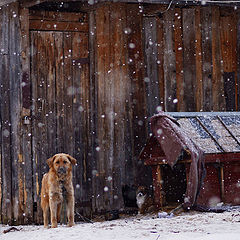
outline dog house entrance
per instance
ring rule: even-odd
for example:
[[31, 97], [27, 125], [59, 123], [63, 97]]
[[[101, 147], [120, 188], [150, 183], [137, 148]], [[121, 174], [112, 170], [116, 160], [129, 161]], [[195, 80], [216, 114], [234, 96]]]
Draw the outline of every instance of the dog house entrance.
[[177, 164], [172, 168], [168, 165], [163, 164], [165, 165], [161, 165], [162, 183], [163, 206], [175, 206], [184, 201], [184, 195], [186, 191], [186, 173], [184, 164]]

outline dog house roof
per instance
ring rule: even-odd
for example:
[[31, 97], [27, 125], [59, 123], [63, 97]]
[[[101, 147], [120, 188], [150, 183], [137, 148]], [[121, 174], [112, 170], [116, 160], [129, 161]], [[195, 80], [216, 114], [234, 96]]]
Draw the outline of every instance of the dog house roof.
[[240, 152], [240, 112], [181, 112], [173, 112], [168, 114], [176, 119], [185, 133], [202, 149], [204, 153], [215, 153], [236, 152]]
[[[173, 117], [179, 125], [182, 132], [187, 136], [202, 150], [205, 155], [209, 156], [216, 156], [220, 154], [230, 153], [228, 154], [236, 153], [239, 157], [240, 151], [240, 112], [168, 112], [167, 115]], [[162, 157], [164, 154], [159, 142], [153, 134], [148, 140], [139, 157], [141, 159], [147, 159], [151, 161], [158, 161], [159, 157]], [[158, 117], [158, 115], [155, 115], [154, 118]]]
[[186, 194], [188, 201], [183, 204], [189, 206], [186, 204], [194, 205], [202, 184], [205, 170], [204, 166], [204, 162], [213, 160], [213, 162], [218, 161], [218, 155], [230, 156], [226, 153], [232, 154], [231, 159], [234, 160], [234, 155], [238, 155], [237, 160], [239, 162], [240, 142], [240, 113], [236, 112], [226, 112], [222, 113], [218, 112], [193, 112], [189, 113], [167, 112], [169, 113], [160, 112], [159, 114], [155, 115], [151, 118], [151, 125], [152, 135], [143, 149], [139, 157], [141, 159], [148, 165], [168, 164], [173, 167], [179, 160], [190, 160], [190, 168]]

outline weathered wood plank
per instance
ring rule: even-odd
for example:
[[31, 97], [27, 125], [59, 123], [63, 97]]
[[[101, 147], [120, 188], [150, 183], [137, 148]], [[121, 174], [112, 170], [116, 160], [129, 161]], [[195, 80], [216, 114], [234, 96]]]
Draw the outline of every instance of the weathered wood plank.
[[195, 8], [195, 36], [196, 40], [195, 47], [195, 51], [196, 57], [195, 55], [196, 73], [196, 86], [195, 90], [196, 98], [196, 111], [202, 111], [203, 109], [203, 77], [202, 54], [202, 47], [201, 22], [201, 6], [200, 8], [199, 6]]
[[164, 26], [164, 66], [165, 96], [165, 105], [166, 103], [165, 110], [168, 111], [175, 111], [177, 110], [177, 106], [173, 102], [174, 99], [176, 99], [176, 60], [174, 48], [173, 34], [174, 16], [174, 8], [172, 8], [165, 12], [163, 16]]
[[11, 190], [12, 182], [12, 175], [11, 150], [10, 152], [11, 146], [11, 118], [9, 109], [10, 103], [10, 81], [9, 76], [10, 78], [9, 72], [10, 68], [9, 63], [9, 54], [8, 50], [9, 44], [8, 38], [9, 28], [9, 23], [8, 25], [10, 15], [9, 8], [3, 6], [2, 13], [3, 13], [2, 18], [1, 43], [1, 49], [3, 49], [1, 52], [1, 73], [2, 79], [1, 77], [2, 82], [1, 91], [1, 110], [2, 130], [1, 134], [2, 142], [1, 149], [2, 147], [2, 169], [5, 169], [2, 173], [2, 223], [11, 223], [13, 218], [12, 217], [13, 210], [12, 205], [12, 188]]
[[237, 45], [237, 38], [236, 17], [234, 13], [230, 15], [229, 14], [221, 16], [220, 19], [220, 26], [221, 46], [221, 50], [223, 62], [223, 69], [224, 73], [223, 77], [224, 81], [225, 91], [226, 109], [230, 111], [236, 110], [237, 106], [236, 104], [237, 102], [237, 90], [238, 88], [236, 78], [237, 80], [237, 76], [236, 72], [237, 68], [236, 66], [237, 60], [237, 55], [236, 51]]
[[96, 198], [97, 188], [96, 183], [98, 178], [97, 174], [98, 174], [97, 170], [98, 158], [98, 151], [96, 151], [98, 144], [97, 134], [98, 132], [98, 123], [97, 125], [98, 119], [98, 80], [97, 82], [98, 77], [97, 68], [98, 64], [97, 53], [98, 55], [97, 46], [97, 36], [96, 21], [97, 21], [95, 12], [91, 12], [90, 15], [89, 22], [90, 26], [89, 45], [90, 49], [90, 72], [91, 90], [90, 88], [91, 93], [90, 95], [92, 100], [91, 101], [91, 112], [90, 110], [91, 118], [91, 162], [92, 166], [91, 167], [91, 171], [92, 171], [90, 179], [91, 183], [92, 201], [92, 210], [96, 212]]
[[10, 103], [9, 107], [10, 111], [11, 129], [11, 148], [9, 149], [11, 156], [11, 162], [12, 184], [12, 199], [13, 217], [12, 221], [16, 223], [22, 222], [23, 218], [22, 212], [19, 208], [19, 198], [20, 194], [19, 187], [19, 175], [22, 176], [22, 163], [19, 163], [20, 143], [20, 132], [21, 126], [20, 103], [20, 89], [21, 91], [20, 78], [21, 67], [20, 60], [20, 28], [18, 18], [16, 18], [14, 14], [19, 15], [18, 7], [18, 3], [14, 3], [9, 6], [10, 12], [8, 21], [9, 25], [14, 27], [9, 27], [8, 42], [9, 40], [9, 82], [10, 82], [9, 86], [11, 90], [9, 90]]
[[74, 169], [74, 184], [81, 187], [76, 188], [75, 195], [77, 204], [75, 206], [78, 212], [82, 210], [81, 204], [83, 195], [83, 168], [84, 145], [82, 139], [83, 130], [82, 127], [83, 126], [82, 115], [84, 110], [81, 99], [80, 92], [80, 85], [82, 80], [81, 77], [81, 63], [76, 63], [74, 59], [80, 58], [80, 50], [81, 46], [80, 39], [82, 40], [77, 32], [71, 34], [72, 42], [72, 47], [71, 45], [72, 53], [73, 68], [72, 71], [72, 86], [74, 90], [72, 97], [73, 97], [73, 116], [72, 114], [73, 120], [73, 134], [74, 146], [73, 144], [74, 157], [78, 160], [77, 165]]
[[88, 24], [84, 23], [76, 22], [71, 22], [71, 24], [68, 23], [70, 22], [66, 22], [50, 21], [44, 20], [44, 21], [32, 19], [31, 21], [30, 19], [30, 24], [29, 26], [30, 30], [34, 30], [51, 31], [73, 31], [88, 32]]
[[[2, 133], [3, 135], [2, 128], [2, 121], [0, 118], [0, 179], [4, 178], [3, 177], [2, 164]], [[2, 193], [2, 189], [3, 185], [1, 180], [0, 185], [0, 218], [0, 222], [4, 222], [2, 220], [2, 200], [3, 202]], [[0, 49], [3, 49], [3, 40], [2, 42], [3, 36], [3, 28], [0, 28], [0, 40], [1, 38], [0, 45]], [[2, 73], [3, 63], [2, 65], [3, 58], [3, 54], [0, 54], [0, 73]], [[2, 9], [0, 9], [0, 22], [2, 22], [4, 17], [3, 16], [4, 13]], [[0, 110], [2, 107], [3, 98], [2, 100], [2, 94], [0, 94]], [[2, 86], [3, 85], [2, 78], [0, 78], [0, 86]], [[2, 87], [0, 87], [0, 93], [2, 93]], [[1, 109], [0, 112], [1, 114]]]
[[212, 84], [213, 104], [213, 110], [216, 111], [223, 111], [225, 108], [224, 90], [223, 79], [221, 71], [222, 70], [221, 65], [221, 51], [220, 36], [219, 31], [220, 33], [220, 28], [219, 24], [220, 20], [220, 14], [219, 7], [212, 7]]
[[223, 68], [224, 72], [234, 72], [236, 69], [236, 41], [237, 37], [236, 26], [236, 20], [235, 15], [229, 15], [227, 16], [221, 16], [220, 19], [220, 26], [221, 46], [223, 62]]
[[31, 100], [31, 94], [30, 71], [30, 58], [29, 25], [28, 17], [29, 9], [20, 9], [19, 15], [21, 35], [21, 60], [22, 68], [21, 95], [22, 93], [21, 100], [22, 98], [21, 115], [22, 119], [21, 120], [22, 126], [21, 151], [19, 155], [19, 164], [23, 169], [23, 173], [20, 172], [19, 181], [19, 189], [20, 193], [19, 200], [19, 207], [24, 215], [24, 223], [29, 223], [33, 221], [33, 200], [32, 196], [33, 188], [32, 174], [31, 137], [31, 118], [30, 114]]
[[32, 90], [32, 94], [34, 105], [33, 112], [33, 135], [32, 139], [33, 143], [33, 181], [34, 193], [33, 191], [34, 201], [37, 209], [34, 214], [34, 218], [35, 222], [42, 222], [42, 213], [40, 203], [40, 197], [41, 181], [43, 173], [47, 171], [47, 167], [46, 162], [47, 158], [49, 158], [48, 153], [47, 130], [46, 111], [47, 89], [47, 78], [46, 74], [48, 71], [48, 67], [45, 62], [47, 57], [46, 40], [49, 33], [45, 32], [31, 32], [31, 49], [32, 61], [31, 68]]
[[50, 21], [65, 22], [69, 22], [88, 23], [88, 15], [84, 13], [76, 13], [78, 12], [73, 13], [52, 11], [36, 10], [30, 10], [29, 13], [29, 19], [32, 20], [43, 20]]
[[[130, 5], [126, 7], [127, 20], [126, 25], [124, 32], [127, 37], [128, 55], [129, 58], [132, 59], [132, 63], [128, 65], [128, 73], [130, 80], [131, 88], [131, 92], [129, 95], [130, 98], [126, 100], [126, 110], [128, 114], [126, 122], [127, 126], [126, 125], [125, 139], [126, 145], [125, 149], [126, 153], [126, 169], [133, 169], [129, 174], [125, 174], [126, 178], [124, 181], [125, 184], [131, 185], [134, 183], [137, 185], [142, 185], [144, 181], [147, 185], [149, 183], [146, 181], [145, 176], [138, 173], [142, 171], [140, 169], [144, 168], [143, 163], [139, 163], [138, 156], [142, 148], [147, 135], [146, 118], [146, 95], [142, 93], [145, 92], [144, 69], [143, 46], [141, 41], [138, 40], [142, 38], [143, 32], [143, 24], [142, 15], [139, 11], [138, 5]], [[141, 176], [141, 178], [137, 178], [137, 176]]]
[[150, 116], [154, 115], [156, 112], [157, 107], [160, 106], [160, 93], [159, 86], [158, 67], [157, 63], [158, 59], [158, 53], [157, 42], [156, 29], [157, 27], [156, 22], [156, 18], [154, 17], [147, 17], [149, 18], [144, 18], [144, 41], [145, 63], [146, 67], [145, 78], [146, 99], [147, 109], [147, 115]]
[[[46, 154], [48, 155], [45, 157], [49, 158], [55, 154], [57, 153], [57, 141], [56, 137], [57, 125], [56, 102], [58, 100], [56, 97], [56, 81], [58, 81], [62, 79], [57, 75], [55, 57], [56, 48], [55, 47], [56, 38], [61, 38], [62, 35], [58, 36], [53, 32], [48, 32], [50, 33], [46, 35], [45, 41], [46, 53], [46, 59], [44, 60], [46, 65], [46, 73], [45, 71], [46, 78], [45, 82], [46, 88], [46, 96], [45, 113], [46, 122], [47, 140], [48, 144]], [[43, 158], [41, 163], [46, 164]], [[58, 127], [62, 128], [62, 126]]]
[[[104, 207], [104, 210], [111, 210], [111, 206], [110, 204], [112, 199], [111, 196], [112, 189], [108, 189], [108, 191], [104, 191], [104, 188], [108, 186], [106, 180], [110, 173], [108, 169], [111, 169], [113, 165], [114, 149], [114, 120], [115, 116], [114, 109], [114, 82], [111, 78], [112, 73], [110, 64], [112, 63], [112, 58], [111, 56], [112, 52], [111, 31], [111, 24], [115, 24], [110, 22], [111, 9], [109, 4], [108, 11], [104, 13], [105, 26], [109, 26], [108, 28], [104, 27], [103, 36], [102, 40], [104, 41], [105, 45], [103, 46], [104, 56], [104, 66], [99, 70], [104, 72], [104, 79], [100, 80], [105, 81], [103, 90], [104, 92], [104, 98], [102, 103], [103, 105], [103, 110], [105, 115], [103, 123], [104, 134], [102, 140], [99, 139], [102, 144], [102, 148], [100, 145], [100, 152], [103, 151], [103, 158], [99, 157], [100, 169], [100, 177], [102, 178], [102, 182], [103, 186], [99, 190], [100, 196], [102, 193], [103, 201], [100, 206]], [[101, 129], [101, 124], [98, 129]], [[102, 118], [101, 114], [99, 117]]]
[[[125, 151], [125, 132], [126, 126], [125, 124], [127, 119], [126, 110], [126, 101], [129, 97], [130, 90], [130, 86], [129, 79], [127, 75], [127, 59], [126, 61], [127, 49], [126, 47], [127, 43], [126, 35], [124, 32], [126, 25], [126, 12], [124, 4], [113, 4], [110, 9], [112, 14], [110, 16], [110, 24], [112, 34], [111, 38], [111, 42], [116, 44], [111, 44], [111, 52], [113, 65], [112, 70], [109, 77], [113, 80], [112, 96], [114, 105], [113, 110], [115, 115], [114, 124], [114, 134], [113, 132], [114, 139], [113, 152], [113, 156], [112, 166], [109, 166], [109, 176], [112, 176], [112, 181], [108, 181], [107, 185], [110, 191], [111, 197], [110, 203], [112, 203], [112, 208], [119, 209], [123, 206], [122, 191], [121, 187], [126, 178], [124, 166], [125, 166]], [[129, 59], [129, 66], [133, 62]]]
[[174, 35], [175, 43], [176, 63], [176, 89], [177, 109], [179, 111], [186, 111], [186, 108], [184, 100], [184, 71], [183, 52], [183, 32], [184, 22], [183, 24], [184, 18], [182, 21], [182, 10], [179, 8], [175, 8], [174, 25]]
[[[63, 80], [64, 90], [64, 99], [65, 97], [64, 106], [64, 121], [63, 119], [64, 124], [63, 127], [69, 130], [65, 132], [64, 141], [64, 152], [65, 152], [73, 156], [74, 151], [74, 147], [73, 128], [73, 98], [74, 92], [78, 91], [78, 89], [75, 89], [73, 83], [73, 75], [72, 77], [73, 69], [73, 58], [72, 60], [73, 51], [80, 51], [72, 48], [72, 34], [69, 32], [64, 32], [63, 35], [63, 59], [64, 66], [63, 64], [64, 72]], [[80, 36], [79, 38], [79, 42], [81, 40]]]
[[[73, 65], [73, 87], [74, 91], [73, 96], [73, 120], [74, 142], [74, 155], [79, 162], [75, 168], [75, 184], [82, 187], [76, 188], [76, 200], [77, 202], [76, 207], [77, 211], [82, 213], [85, 215], [89, 215], [90, 211], [89, 206], [89, 199], [91, 190], [90, 188], [88, 179], [91, 177], [91, 169], [88, 168], [89, 164], [89, 131], [89, 126], [90, 122], [89, 115], [90, 108], [89, 91], [89, 63], [85, 63], [81, 64], [79, 63]], [[75, 59], [88, 58], [88, 35], [80, 33], [72, 33], [72, 58]]]
[[57, 127], [57, 146], [56, 151], [59, 152], [64, 152], [65, 150], [64, 145], [65, 147], [65, 132], [64, 127], [65, 107], [65, 99], [64, 78], [64, 65], [63, 44], [63, 33], [61, 32], [55, 32], [55, 40], [54, 44], [55, 50], [55, 56], [56, 66], [55, 64], [56, 70], [56, 101], [57, 99], [56, 106]]
[[236, 82], [238, 86], [237, 95], [237, 111], [239, 111], [240, 109], [240, 86], [239, 88], [240, 84], [240, 17], [238, 13], [236, 21], [237, 27], [237, 44], [236, 48], [237, 54], [237, 80]]
[[[110, 47], [109, 36], [109, 28], [105, 27], [109, 25], [109, 6], [106, 5], [101, 7], [96, 10], [96, 44], [97, 74], [98, 72], [97, 79], [98, 84], [97, 88], [98, 96], [98, 100], [97, 131], [97, 145], [98, 145], [96, 149], [98, 153], [97, 156], [98, 162], [96, 168], [97, 173], [93, 172], [96, 177], [93, 178], [95, 186], [96, 186], [94, 194], [95, 202], [94, 206], [95, 210], [99, 211], [104, 210], [105, 206], [108, 202], [104, 203], [104, 191], [103, 191], [105, 183], [104, 184], [106, 162], [109, 158], [108, 152], [111, 144], [108, 142], [112, 140], [110, 131], [111, 125], [111, 120], [114, 113], [109, 105], [108, 100], [106, 94], [106, 88], [110, 95], [111, 92], [111, 86], [109, 82], [108, 72], [110, 63], [109, 62], [109, 51]], [[106, 138], [109, 141], [105, 141]]]
[[164, 46], [164, 35], [163, 22], [162, 18], [158, 18], [156, 19], [157, 23], [157, 35], [158, 53], [158, 62], [157, 60], [158, 68], [159, 87], [160, 93], [160, 105], [164, 111], [165, 109], [165, 92], [164, 73], [164, 50], [163, 52]]
[[12, 3], [16, 2], [18, 0], [1, 0], [0, 5], [1, 6], [2, 6]]
[[235, 97], [236, 97], [235, 92], [235, 72], [225, 72], [223, 73], [224, 87], [224, 93], [226, 104], [226, 110], [229, 111], [234, 111], [236, 110], [236, 106]]
[[201, 16], [202, 28], [202, 52], [203, 72], [203, 111], [210, 111], [213, 109], [212, 96], [212, 67], [212, 41], [211, 43], [212, 35], [212, 26], [211, 28], [212, 18], [211, 7], [205, 7], [207, 8], [202, 8]]
[[[32, 97], [32, 106], [33, 104], [32, 111], [32, 129], [33, 127], [32, 136], [32, 154], [33, 152], [32, 159], [32, 169], [33, 175], [32, 173], [33, 183], [33, 201], [35, 204], [37, 208], [36, 210], [40, 207], [37, 203], [37, 193], [36, 189], [38, 177], [37, 172], [37, 166], [38, 158], [37, 149], [38, 151], [37, 144], [37, 130], [44, 125], [41, 122], [42, 126], [38, 126], [39, 113], [38, 112], [40, 111], [39, 100], [37, 94], [38, 87], [37, 80], [38, 76], [37, 67], [37, 63], [36, 65], [38, 58], [38, 52], [37, 48], [38, 44], [38, 33], [36, 32], [30, 32], [30, 53], [32, 57], [31, 58], [31, 64], [30, 68], [31, 72], [30, 78], [31, 76]], [[37, 222], [37, 211], [36, 211], [33, 216], [34, 222]]]
[[90, 133], [89, 154], [89, 160], [88, 164], [90, 173], [88, 181], [89, 185], [89, 194], [91, 194], [90, 198], [91, 210], [93, 210], [92, 205], [92, 198], [94, 190], [93, 190], [95, 187], [93, 183], [93, 175], [94, 177], [93, 171], [95, 168], [97, 160], [96, 161], [97, 155], [96, 147], [97, 147], [96, 141], [97, 123], [96, 125], [97, 120], [96, 118], [98, 109], [97, 108], [97, 92], [96, 71], [96, 60], [95, 56], [96, 38], [95, 39], [96, 32], [95, 25], [96, 25], [94, 12], [93, 11], [89, 13], [89, 57], [90, 61], [89, 68], [90, 87], [89, 91], [90, 97], [90, 111], [89, 115], [90, 125]]
[[183, 20], [182, 24], [183, 28], [183, 58], [184, 74], [183, 72], [184, 78], [184, 93], [185, 111], [194, 111], [195, 109], [195, 90], [196, 78], [195, 51], [195, 14], [194, 9], [184, 9], [182, 10], [183, 16]]

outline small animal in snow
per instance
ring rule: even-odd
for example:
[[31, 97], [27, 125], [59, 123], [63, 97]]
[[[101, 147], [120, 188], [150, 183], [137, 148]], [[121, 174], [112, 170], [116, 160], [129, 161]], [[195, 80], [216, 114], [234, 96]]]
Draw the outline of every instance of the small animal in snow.
[[149, 191], [147, 187], [143, 186], [139, 186], [137, 189], [136, 194], [137, 204], [139, 211], [140, 214], [150, 213], [154, 211], [155, 209], [155, 207], [154, 202], [152, 197], [149, 193]]

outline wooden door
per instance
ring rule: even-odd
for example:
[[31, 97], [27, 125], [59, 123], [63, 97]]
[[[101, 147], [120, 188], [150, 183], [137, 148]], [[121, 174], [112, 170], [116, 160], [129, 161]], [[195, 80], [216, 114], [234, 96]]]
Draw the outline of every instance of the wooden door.
[[[77, 15], [66, 13], [44, 13], [44, 18], [41, 11], [41, 13], [33, 15], [30, 24], [31, 64], [32, 100], [32, 143], [34, 196], [33, 196], [36, 207], [35, 222], [42, 222], [42, 215], [40, 207], [40, 194], [41, 180], [43, 175], [48, 169], [46, 160], [55, 154], [62, 152], [67, 153], [73, 156], [77, 159], [78, 163], [74, 170], [74, 183], [77, 187], [75, 193], [77, 206], [81, 205], [81, 202], [86, 202], [89, 198], [89, 189], [87, 177], [89, 130], [89, 105], [90, 101], [89, 86], [89, 63], [88, 40], [88, 34], [83, 26], [80, 22], [70, 22]], [[49, 17], [55, 16], [53, 22]], [[65, 20], [69, 18], [69, 23]]]

